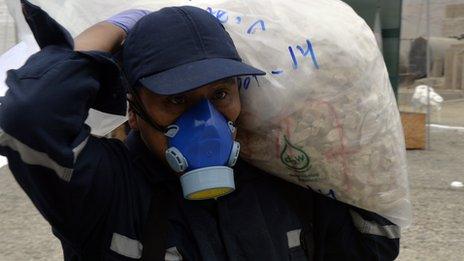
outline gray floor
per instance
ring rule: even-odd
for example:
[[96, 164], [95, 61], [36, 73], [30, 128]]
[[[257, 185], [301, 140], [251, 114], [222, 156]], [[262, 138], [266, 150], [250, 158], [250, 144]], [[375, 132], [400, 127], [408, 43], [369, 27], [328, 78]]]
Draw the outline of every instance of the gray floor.
[[413, 205], [414, 215], [413, 225], [408, 229], [404, 231], [401, 244], [402, 250], [399, 260], [434, 260], [459, 261], [464, 259], [464, 189], [452, 189], [449, 184], [453, 181], [459, 181], [464, 182], [463, 158], [464, 148], [464, 132], [436, 130], [432, 130], [432, 149], [428, 151], [408, 151], [408, 157], [411, 194], [411, 201]]
[[59, 242], [51, 233], [50, 227], [34, 207], [23, 191], [19, 187], [8, 170], [5, 167], [0, 170], [0, 261], [16, 261], [39, 260], [48, 261], [63, 260]]

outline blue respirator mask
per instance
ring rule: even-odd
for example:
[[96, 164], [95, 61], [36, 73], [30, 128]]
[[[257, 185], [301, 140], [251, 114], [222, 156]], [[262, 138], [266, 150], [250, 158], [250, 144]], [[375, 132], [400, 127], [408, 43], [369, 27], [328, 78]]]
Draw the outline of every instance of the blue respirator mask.
[[232, 167], [236, 162], [239, 154], [240, 144], [233, 139], [235, 128], [232, 122], [227, 120], [208, 100], [204, 99], [195, 105], [177, 119], [175, 123], [167, 127], [165, 134], [168, 138], [168, 148], [165, 154], [168, 163], [173, 170], [178, 173], [184, 173], [180, 178], [183, 191], [184, 197], [191, 200], [200, 200], [216, 198], [223, 196], [233, 191], [235, 187], [233, 171]]

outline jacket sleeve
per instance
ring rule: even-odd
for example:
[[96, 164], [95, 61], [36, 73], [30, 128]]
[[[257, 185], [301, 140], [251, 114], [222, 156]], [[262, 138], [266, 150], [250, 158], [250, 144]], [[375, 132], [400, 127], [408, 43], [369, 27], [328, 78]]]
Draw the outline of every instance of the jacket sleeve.
[[400, 228], [388, 220], [374, 213], [348, 205], [317, 194], [316, 217], [319, 225], [315, 228], [317, 236], [320, 240], [318, 244], [317, 250], [318, 260], [376, 260], [380, 261], [395, 260], [399, 253]]
[[[102, 92], [108, 92], [103, 95], [109, 99], [106, 104], [114, 103], [115, 112], [125, 113], [125, 95], [117, 85], [103, 86], [106, 77], [111, 76], [114, 80], [119, 70], [104, 53], [79, 53], [69, 49], [52, 45], [45, 48], [30, 58], [21, 69], [8, 71], [6, 84], [10, 87], [5, 96], [0, 99], [0, 154], [8, 158], [9, 166], [16, 180], [42, 214], [53, 226], [54, 230], [71, 242], [83, 242], [97, 226], [108, 206], [115, 188], [121, 182], [128, 169], [128, 161], [123, 143], [90, 136], [90, 127], [85, 124], [89, 108], [101, 106]], [[109, 90], [113, 90], [113, 95], [108, 95]]]

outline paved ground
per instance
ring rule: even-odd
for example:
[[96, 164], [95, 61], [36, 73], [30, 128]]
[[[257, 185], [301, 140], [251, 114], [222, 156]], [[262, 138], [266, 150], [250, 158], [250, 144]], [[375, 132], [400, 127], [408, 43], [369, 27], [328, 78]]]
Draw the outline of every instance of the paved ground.
[[[464, 182], [464, 131], [454, 131], [431, 128], [431, 149], [427, 151], [408, 151], [409, 172], [411, 191], [411, 199], [414, 211], [414, 224], [403, 233], [402, 248], [399, 260], [464, 260], [464, 189], [452, 189], [449, 184], [453, 181], [459, 181]], [[464, 127], [464, 100], [451, 100], [444, 103], [441, 111], [432, 112], [431, 123], [450, 126]], [[412, 110], [407, 106], [401, 106], [401, 110]]]
[[48, 261], [63, 260], [60, 247], [59, 242], [52, 234], [49, 226], [46, 222], [34, 207], [23, 191], [19, 187], [8, 170], [5, 167], [0, 170], [0, 261], [26, 261], [39, 260]]
[[443, 260], [452, 261], [464, 260], [464, 189], [457, 190], [450, 187], [452, 181], [464, 181], [464, 164], [463, 160], [464, 148], [464, 132], [432, 130], [432, 149], [428, 151], [408, 151], [408, 157], [411, 192], [411, 199], [414, 211], [414, 223], [410, 228], [404, 231], [402, 241], [402, 251], [398, 260]]

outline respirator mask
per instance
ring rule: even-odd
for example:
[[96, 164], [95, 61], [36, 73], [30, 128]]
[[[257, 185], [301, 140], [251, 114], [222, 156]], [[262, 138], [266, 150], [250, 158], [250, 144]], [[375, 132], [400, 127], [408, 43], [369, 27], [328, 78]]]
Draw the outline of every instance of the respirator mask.
[[217, 198], [233, 192], [235, 188], [234, 176], [232, 168], [237, 161], [240, 149], [240, 144], [234, 140], [235, 127], [232, 121], [228, 121], [223, 114], [219, 112], [209, 100], [203, 99], [185, 112], [172, 124], [167, 127], [162, 127], [157, 124], [150, 118], [141, 105], [142, 104], [136, 92], [132, 88], [132, 95], [135, 101], [128, 100], [135, 113], [148, 123], [155, 129], [163, 133], [168, 139], [168, 148], [165, 153], [166, 160], [173, 171], [177, 173], [181, 174], [180, 179], [184, 197], [191, 200], [200, 200]]
[[183, 173], [180, 179], [183, 191], [184, 197], [191, 200], [199, 200], [215, 198], [226, 195], [235, 189], [234, 176], [232, 167], [236, 162], [239, 154], [240, 144], [234, 140], [234, 136], [235, 128], [232, 122], [227, 120], [208, 100], [203, 99], [180, 116], [172, 125], [168, 126], [165, 134], [168, 138], [168, 148], [166, 151], [166, 159], [171, 168], [178, 173]]

